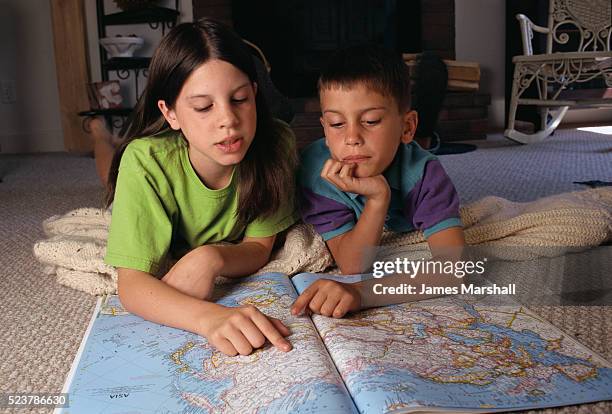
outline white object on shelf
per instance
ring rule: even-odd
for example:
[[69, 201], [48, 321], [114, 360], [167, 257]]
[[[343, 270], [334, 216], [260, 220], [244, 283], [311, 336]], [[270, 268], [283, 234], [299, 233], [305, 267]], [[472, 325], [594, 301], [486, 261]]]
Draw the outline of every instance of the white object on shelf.
[[118, 36], [102, 38], [98, 41], [105, 49], [109, 55], [109, 58], [126, 57], [133, 57], [134, 52], [142, 46], [144, 42], [143, 38], [132, 36]]

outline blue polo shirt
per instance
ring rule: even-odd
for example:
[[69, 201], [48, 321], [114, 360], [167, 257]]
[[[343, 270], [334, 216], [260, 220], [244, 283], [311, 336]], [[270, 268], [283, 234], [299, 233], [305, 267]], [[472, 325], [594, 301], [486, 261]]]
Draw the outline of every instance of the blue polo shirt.
[[[436, 157], [414, 142], [407, 144], [401, 144], [392, 163], [383, 173], [391, 189], [391, 199], [385, 222], [385, 229], [397, 232], [407, 232], [415, 230], [422, 230], [426, 238], [439, 231], [452, 227], [462, 226], [459, 214], [459, 199], [453, 184]], [[316, 230], [326, 241], [349, 231], [354, 227], [364, 208], [366, 198], [360, 195], [342, 191], [321, 177], [320, 173], [326, 160], [332, 158], [323, 138], [309, 145], [302, 153], [299, 174], [299, 182], [301, 194], [300, 210], [304, 221], [313, 225]]]

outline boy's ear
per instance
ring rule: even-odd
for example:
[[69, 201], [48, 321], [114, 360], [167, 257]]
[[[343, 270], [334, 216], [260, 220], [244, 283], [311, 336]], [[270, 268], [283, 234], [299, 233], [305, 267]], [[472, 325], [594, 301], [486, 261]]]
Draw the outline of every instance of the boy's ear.
[[319, 119], [320, 123], [324, 130], [324, 135], [326, 147], [327, 145], [329, 148], [328, 142], [327, 135], [326, 137], [325, 130], [325, 126], [323, 117], [321, 116]]
[[403, 122], [404, 128], [401, 139], [402, 143], [406, 144], [410, 143], [413, 139], [417, 128], [418, 122], [418, 115], [416, 111], [412, 110], [407, 110], [403, 116]]
[[169, 124], [172, 129], [176, 130], [180, 130], [180, 125], [176, 117], [175, 111], [169, 108], [166, 104], [164, 100], [158, 100], [158, 107], [166, 120]]

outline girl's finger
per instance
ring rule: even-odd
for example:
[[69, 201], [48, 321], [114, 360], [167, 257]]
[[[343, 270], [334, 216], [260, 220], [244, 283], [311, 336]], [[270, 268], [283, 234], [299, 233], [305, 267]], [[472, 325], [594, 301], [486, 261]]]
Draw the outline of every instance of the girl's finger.
[[276, 347], [282, 351], [287, 352], [291, 350], [292, 348], [291, 344], [285, 339], [281, 333], [273, 323], [262, 313], [257, 314], [252, 316], [253, 321], [262, 334], [269, 340], [272, 345]]
[[[257, 322], [254, 320], [248, 323], [241, 326], [239, 328], [244, 336], [248, 341], [253, 348], [258, 348], [262, 347], [265, 343], [266, 339], [258, 326]], [[250, 317], [255, 319], [256, 314]], [[262, 313], [256, 312], [260, 315]]]
[[231, 356], [235, 356], [239, 353], [238, 352], [229, 340], [225, 339], [221, 339], [213, 344], [217, 349], [226, 355]]
[[[250, 343], [240, 330], [236, 329], [237, 328], [233, 328], [228, 330], [226, 337], [231, 343], [236, 350], [242, 355], [248, 355], [254, 350]], [[248, 323], [252, 323], [249, 319]]]
[[349, 177], [353, 179], [356, 179], [355, 174], [355, 169], [357, 168], [357, 164], [351, 164], [350, 167], [349, 173]]
[[283, 324], [279, 319], [271, 317], [268, 318], [271, 322], [280, 333], [285, 337], [291, 335], [291, 332], [288, 327]]

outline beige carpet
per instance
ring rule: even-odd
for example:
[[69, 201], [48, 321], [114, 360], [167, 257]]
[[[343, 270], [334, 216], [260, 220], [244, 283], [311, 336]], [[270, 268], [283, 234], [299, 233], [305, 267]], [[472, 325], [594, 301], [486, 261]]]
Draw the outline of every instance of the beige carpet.
[[[0, 392], [60, 392], [94, 307], [95, 298], [55, 283], [54, 278], [43, 273], [42, 267], [32, 256], [33, 243], [42, 238], [41, 222], [47, 217], [85, 206], [100, 206], [102, 195], [96, 176], [92, 159], [64, 154], [45, 154], [32, 156], [14, 156], [0, 155], [0, 214]], [[520, 147], [505, 141], [493, 140], [482, 145], [483, 149], [469, 154], [442, 157], [443, 163], [454, 180], [464, 201], [471, 201], [485, 195], [492, 194], [521, 201], [556, 192], [576, 190], [584, 188], [571, 184], [572, 180], [612, 180], [612, 136], [559, 131], [548, 155], [544, 145]], [[578, 307], [540, 306], [532, 309], [606, 358], [612, 361], [612, 306]], [[611, 402], [542, 411], [570, 413], [612, 413]], [[485, 165], [505, 167], [488, 169], [486, 174], [480, 173]], [[521, 196], [514, 197], [507, 192], [514, 188]]]
[[[54, 282], [54, 278], [43, 274], [41, 265], [35, 260], [32, 251], [33, 243], [44, 236], [40, 224], [43, 219], [58, 212], [66, 212], [80, 205], [100, 205], [102, 193], [96, 177], [92, 159], [60, 154], [21, 157], [13, 156], [0, 156], [0, 171], [4, 177], [0, 187], [0, 210], [2, 217], [0, 221], [0, 345], [0, 391], [5, 392], [56, 392], [60, 391], [94, 307], [95, 298], [80, 292], [66, 288]], [[50, 412], [41, 408], [40, 412]]]

